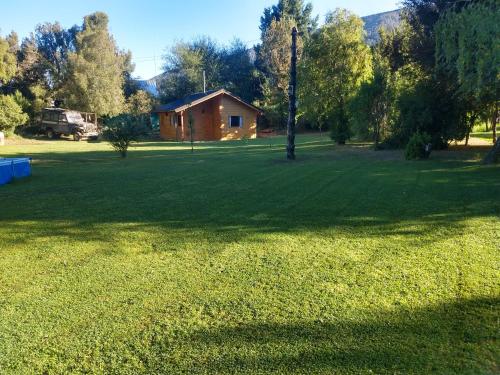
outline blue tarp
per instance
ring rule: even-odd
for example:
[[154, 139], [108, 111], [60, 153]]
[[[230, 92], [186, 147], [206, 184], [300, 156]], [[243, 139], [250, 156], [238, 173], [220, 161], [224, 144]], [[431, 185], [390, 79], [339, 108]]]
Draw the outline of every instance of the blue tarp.
[[25, 158], [5, 159], [0, 158], [0, 185], [6, 184], [10, 182], [15, 178], [22, 178], [27, 177], [31, 175], [31, 164], [29, 158]]

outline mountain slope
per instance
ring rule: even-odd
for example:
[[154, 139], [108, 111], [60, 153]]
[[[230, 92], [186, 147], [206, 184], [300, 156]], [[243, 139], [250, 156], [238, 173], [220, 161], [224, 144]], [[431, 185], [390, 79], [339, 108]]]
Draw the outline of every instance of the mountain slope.
[[383, 27], [389, 30], [392, 30], [398, 26], [400, 22], [401, 16], [401, 10], [395, 10], [387, 12], [367, 16], [362, 18], [365, 23], [365, 29], [367, 33], [367, 43], [371, 45], [375, 44], [378, 41], [379, 37], [378, 33], [380, 28]]

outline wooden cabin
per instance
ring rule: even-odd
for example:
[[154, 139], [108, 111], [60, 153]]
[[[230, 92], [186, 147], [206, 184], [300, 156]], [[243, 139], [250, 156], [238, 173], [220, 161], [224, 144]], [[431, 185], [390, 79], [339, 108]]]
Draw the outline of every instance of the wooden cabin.
[[238, 140], [257, 137], [257, 119], [261, 112], [258, 108], [225, 90], [221, 89], [194, 94], [170, 103], [156, 107], [153, 112], [158, 114], [160, 125], [160, 135], [162, 139], [173, 141], [186, 141], [191, 139], [189, 121], [190, 115], [194, 122], [194, 141], [201, 141]]

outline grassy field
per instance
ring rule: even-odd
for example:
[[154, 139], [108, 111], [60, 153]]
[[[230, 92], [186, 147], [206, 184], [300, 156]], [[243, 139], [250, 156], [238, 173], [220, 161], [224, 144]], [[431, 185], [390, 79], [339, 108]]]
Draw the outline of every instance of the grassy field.
[[477, 132], [471, 133], [471, 137], [476, 138], [482, 139], [488, 141], [490, 141], [493, 145], [493, 132], [489, 131], [491, 132]]
[[186, 145], [170, 143], [143, 143], [132, 149], [127, 160], [120, 160], [106, 144], [59, 141], [0, 147], [0, 156], [33, 156], [33, 177], [0, 188], [0, 374], [126, 373], [189, 373], [458, 374], [495, 374], [499, 373], [500, 259], [500, 166], [482, 166], [478, 161], [487, 149], [435, 152], [429, 162], [404, 162], [401, 152], [374, 152], [361, 145], [336, 147], [325, 137], [299, 137], [298, 162], [284, 162], [283, 139], [201, 144], [192, 155]]

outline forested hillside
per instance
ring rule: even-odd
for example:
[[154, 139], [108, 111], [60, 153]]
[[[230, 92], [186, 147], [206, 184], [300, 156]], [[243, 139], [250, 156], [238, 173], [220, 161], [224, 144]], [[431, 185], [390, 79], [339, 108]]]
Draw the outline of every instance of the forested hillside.
[[362, 18], [365, 24], [365, 29], [367, 33], [367, 40], [368, 44], [373, 45], [379, 41], [379, 31], [380, 27], [383, 27], [390, 31], [395, 30], [399, 25], [401, 21], [400, 15], [402, 10], [395, 10], [393, 11], [385, 12], [367, 16]]

